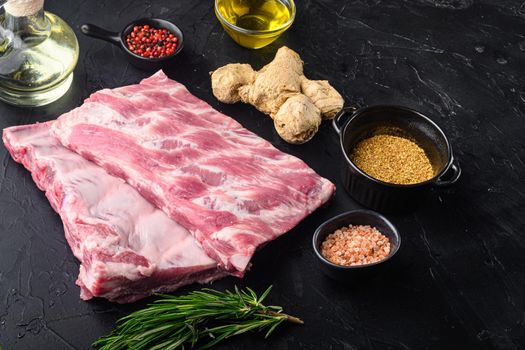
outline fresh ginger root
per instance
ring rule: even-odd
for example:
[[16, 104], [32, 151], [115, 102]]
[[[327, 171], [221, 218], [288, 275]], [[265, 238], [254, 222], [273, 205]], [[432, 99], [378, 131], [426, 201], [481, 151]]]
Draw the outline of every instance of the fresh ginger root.
[[232, 104], [242, 101], [239, 95], [239, 88], [253, 83], [255, 79], [255, 73], [250, 65], [246, 64], [229, 64], [218, 69], [214, 73], [215, 81], [213, 85], [213, 93], [221, 102]]
[[318, 130], [321, 123], [320, 111], [311, 101], [308, 97], [302, 94], [296, 94], [286, 100], [278, 111], [273, 117], [275, 129], [281, 137], [289, 143], [300, 144], [310, 140]]
[[240, 101], [251, 104], [259, 110], [272, 118], [277, 132], [284, 140], [290, 143], [299, 144], [307, 142], [316, 134], [323, 118], [331, 119], [342, 109], [344, 102], [342, 97], [327, 81], [315, 80], [308, 80], [303, 73], [303, 62], [297, 53], [286, 47], [281, 47], [277, 52], [274, 60], [258, 71], [254, 71], [249, 64], [229, 64], [211, 72], [211, 77], [213, 93], [223, 103], [235, 103]]

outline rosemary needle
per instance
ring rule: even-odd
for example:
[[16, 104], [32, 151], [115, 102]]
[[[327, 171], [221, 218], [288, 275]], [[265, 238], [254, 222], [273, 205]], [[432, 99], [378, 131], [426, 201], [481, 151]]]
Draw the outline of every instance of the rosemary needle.
[[163, 295], [151, 304], [146, 307], [120, 319], [115, 330], [110, 334], [99, 339], [93, 343], [94, 347], [101, 350], [168, 350], [196, 348], [201, 349], [207, 349], [228, 338], [251, 331], [266, 331], [266, 338], [281, 324], [286, 321], [298, 324], [304, 324], [301, 319], [285, 314], [280, 306], [266, 306], [261, 304], [271, 291], [271, 286], [259, 296], [250, 287], [240, 291], [236, 286], [234, 292], [227, 291], [223, 292], [210, 289], [205, 289], [180, 296]]

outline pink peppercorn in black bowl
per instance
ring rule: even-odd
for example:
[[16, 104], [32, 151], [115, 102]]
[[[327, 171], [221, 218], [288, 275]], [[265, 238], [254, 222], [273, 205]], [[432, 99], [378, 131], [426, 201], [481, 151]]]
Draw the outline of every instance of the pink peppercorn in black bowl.
[[[170, 66], [174, 63], [177, 55], [182, 51], [184, 44], [184, 37], [182, 31], [174, 24], [168, 21], [162, 19], [148, 18], [145, 18], [134, 21], [129, 24], [120, 32], [112, 32], [91, 24], [83, 24], [80, 31], [85, 35], [104, 40], [117, 46], [124, 51], [129, 62], [138, 68], [145, 70], [156, 70]], [[131, 50], [128, 46], [127, 39], [136, 28], [140, 28], [145, 26], [161, 30], [165, 29], [176, 38], [176, 45], [175, 50], [168, 55], [161, 57], [145, 57], [139, 53]], [[162, 43], [157, 45], [164, 45]]]
[[[352, 210], [334, 217], [325, 222], [318, 227], [313, 236], [313, 249], [319, 260], [321, 270], [328, 276], [339, 281], [349, 284], [355, 283], [364, 279], [372, 277], [384, 270], [389, 264], [400, 248], [401, 242], [401, 237], [394, 225], [382, 215], [376, 212], [368, 210]], [[325, 258], [321, 252], [321, 243], [332, 233], [341, 228], [350, 225], [368, 225], [375, 228], [390, 240], [390, 252], [384, 259], [374, 263], [359, 265], [345, 266], [336, 264]]]

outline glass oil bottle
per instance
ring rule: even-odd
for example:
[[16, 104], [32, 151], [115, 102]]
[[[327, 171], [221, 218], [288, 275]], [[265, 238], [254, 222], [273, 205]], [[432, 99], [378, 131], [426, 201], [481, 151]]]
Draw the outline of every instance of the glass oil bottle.
[[56, 100], [65, 94], [71, 85], [73, 78], [73, 71], [78, 60], [79, 48], [77, 39], [73, 31], [66, 22], [54, 14], [44, 11], [44, 0], [8, 0], [4, 7], [4, 13], [0, 15], [0, 100], [16, 106], [39, 106], [48, 104]]

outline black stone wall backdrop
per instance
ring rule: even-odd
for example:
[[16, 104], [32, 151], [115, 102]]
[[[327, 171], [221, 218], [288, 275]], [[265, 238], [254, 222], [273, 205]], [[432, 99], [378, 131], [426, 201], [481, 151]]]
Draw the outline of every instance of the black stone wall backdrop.
[[[297, 21], [280, 40], [257, 52], [236, 46], [223, 31], [213, 14], [213, 1], [121, 0], [73, 1], [48, 0], [46, 8], [68, 20], [79, 36], [81, 51], [73, 88], [63, 99], [45, 108], [20, 109], [0, 104], [0, 128], [52, 119], [81, 104], [83, 99], [96, 90], [134, 83], [149, 75], [128, 65], [118, 48], [80, 35], [78, 27], [89, 21], [117, 31], [136, 18], [152, 16], [170, 19], [182, 27], [188, 42], [177, 65], [167, 73], [187, 86], [190, 91], [285, 151], [297, 156], [340, 187], [331, 205], [314, 213], [288, 234], [265, 247], [255, 257], [252, 269], [243, 280], [227, 278], [212, 285], [218, 289], [230, 288], [236, 284], [262, 290], [272, 283], [275, 289], [269, 300], [304, 318], [306, 325], [284, 327], [265, 341], [261, 335], [247, 335], [224, 343], [216, 349], [516, 349], [525, 347], [525, 164], [525, 3], [521, 0], [353, 0], [298, 0]], [[272, 59], [277, 49], [284, 44], [299, 52], [305, 63], [305, 71], [312, 79], [327, 79], [344, 94], [347, 104], [397, 104], [411, 107], [429, 115], [446, 131], [464, 171], [461, 180], [454, 187], [433, 192], [428, 201], [412, 214], [389, 216], [402, 233], [403, 244], [392, 271], [377, 279], [349, 287], [331, 281], [320, 273], [311, 245], [312, 232], [323, 221], [339, 213], [360, 207], [342, 190], [339, 175], [341, 157], [336, 134], [326, 122], [314, 140], [302, 146], [287, 145], [275, 134], [271, 120], [247, 105], [222, 105], [211, 94], [208, 72], [229, 62], [247, 62], [258, 68]], [[5, 349], [89, 349], [92, 341], [111, 330], [116, 319], [145, 305], [150, 300], [122, 306], [99, 300], [82, 302], [75, 281], [79, 268], [65, 241], [61, 222], [23, 168], [12, 160], [4, 147], [0, 148], [0, 345]], [[198, 288], [191, 285], [180, 292]]]

